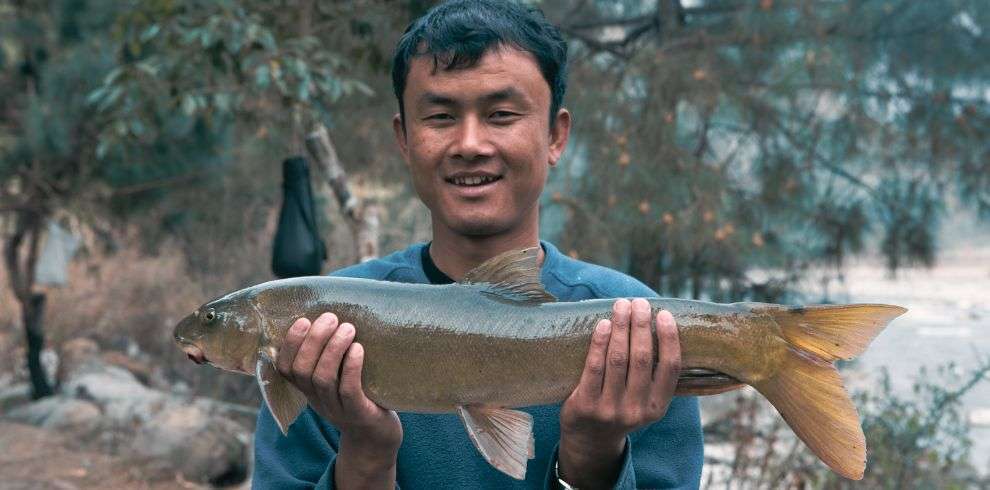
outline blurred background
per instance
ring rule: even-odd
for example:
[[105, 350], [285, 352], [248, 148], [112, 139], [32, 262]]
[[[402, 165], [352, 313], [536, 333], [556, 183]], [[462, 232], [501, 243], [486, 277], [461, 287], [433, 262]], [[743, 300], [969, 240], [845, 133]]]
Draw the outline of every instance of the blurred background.
[[[908, 307], [862, 358], [843, 365], [844, 378], [855, 389], [870, 452], [865, 481], [856, 484], [836, 477], [807, 452], [763, 399], [746, 390], [703, 399], [706, 442], [705, 488], [986, 488], [990, 466], [990, 360], [990, 37], [990, 9], [984, 0], [533, 0], [569, 39], [570, 80], [565, 102], [576, 123], [564, 160], [552, 170], [542, 204], [542, 235], [571, 256], [627, 272], [667, 297], [788, 303], [883, 302]], [[282, 160], [298, 155], [309, 159], [315, 225], [327, 251], [322, 273], [429, 238], [429, 214], [413, 193], [391, 132], [390, 118], [397, 109], [389, 74], [392, 47], [407, 24], [437, 2], [429, 0], [0, 0], [0, 353], [0, 486], [7, 488], [198, 488], [244, 486], [250, 471], [250, 436], [260, 395], [252, 379], [192, 365], [170, 340], [173, 325], [200, 304], [226, 292], [273, 278], [272, 253], [283, 197]]]

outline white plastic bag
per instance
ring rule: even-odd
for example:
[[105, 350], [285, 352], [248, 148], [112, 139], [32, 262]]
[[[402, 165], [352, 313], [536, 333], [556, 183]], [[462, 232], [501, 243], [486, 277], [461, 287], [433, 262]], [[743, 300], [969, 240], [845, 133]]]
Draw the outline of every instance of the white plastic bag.
[[42, 247], [35, 269], [35, 284], [42, 286], [64, 286], [67, 282], [68, 265], [79, 246], [79, 238], [63, 228], [54, 221], [48, 221], [47, 236]]

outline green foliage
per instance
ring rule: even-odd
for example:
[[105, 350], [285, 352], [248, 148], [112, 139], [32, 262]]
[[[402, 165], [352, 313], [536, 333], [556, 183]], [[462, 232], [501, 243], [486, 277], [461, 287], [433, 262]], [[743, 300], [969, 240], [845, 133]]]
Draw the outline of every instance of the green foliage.
[[[546, 205], [566, 207], [559, 241], [576, 254], [627, 270], [665, 295], [786, 301], [782, 293], [812, 265], [842, 266], [851, 255], [867, 250], [869, 238], [880, 237], [889, 268], [934, 263], [940, 221], [946, 201], [957, 196], [966, 204], [986, 211], [990, 189], [988, 67], [976, 53], [990, 50], [984, 23], [987, 13], [978, 1], [734, 2], [595, 2], [583, 4], [546, 0], [544, 6], [558, 17], [572, 41], [571, 90], [567, 104], [576, 115], [573, 142], [581, 156], [552, 178], [560, 194]], [[765, 280], [752, 275], [754, 268], [770, 273]]]
[[[985, 366], [970, 372], [960, 383], [957, 367], [951, 363], [939, 367], [934, 374], [922, 367], [913, 386], [913, 397], [895, 396], [889, 372], [882, 371], [878, 387], [857, 394], [857, 405], [862, 407], [864, 432], [870, 445], [868, 476], [860, 486], [864, 488], [966, 488], [977, 484], [972, 468], [968, 467], [968, 454], [972, 443], [969, 437], [968, 425], [961, 401], [962, 396], [985, 379], [990, 366]], [[828, 478], [826, 486], [833, 487], [845, 486], [835, 478]]]
[[736, 398], [736, 405], [725, 417], [706, 428], [706, 445], [729, 444], [728, 459], [717, 459], [707, 462], [725, 468], [720, 477], [706, 483], [706, 487], [757, 488], [871, 489], [938, 488], [946, 489], [983, 488], [988, 482], [978, 476], [967, 460], [972, 444], [961, 398], [987, 379], [990, 367], [987, 362], [961, 375], [958, 368], [951, 363], [940, 367], [933, 373], [923, 368], [916, 375], [910, 394], [904, 395], [894, 387], [888, 372], [883, 369], [877, 383], [854, 395], [867, 443], [867, 466], [862, 481], [853, 481], [842, 478], [829, 470], [797, 440], [777, 415], [760, 396], [739, 394]]
[[297, 108], [310, 117], [324, 115], [332, 103], [353, 92], [372, 96], [372, 90], [360, 80], [346, 76], [348, 61], [339, 53], [328, 48], [316, 37], [299, 33], [298, 29], [281, 25], [277, 18], [278, 12], [266, 9], [262, 3], [190, 0], [175, 2], [151, 2], [135, 1], [125, 4], [115, 23], [114, 40], [121, 52], [121, 63], [108, 74], [101, 86], [89, 94], [90, 101], [108, 118], [115, 120], [101, 136], [101, 147], [147, 142], [163, 127], [162, 118], [174, 113], [190, 118], [201, 118], [215, 126], [231, 125], [234, 120], [249, 122], [270, 118], [289, 121]]

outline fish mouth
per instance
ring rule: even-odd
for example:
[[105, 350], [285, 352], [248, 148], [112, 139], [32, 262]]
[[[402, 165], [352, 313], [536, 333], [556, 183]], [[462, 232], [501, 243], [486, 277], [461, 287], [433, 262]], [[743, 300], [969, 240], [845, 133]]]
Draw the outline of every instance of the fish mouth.
[[181, 347], [186, 354], [188, 358], [197, 364], [203, 364], [209, 362], [206, 358], [205, 354], [202, 349], [194, 345], [186, 343], [183, 343]]

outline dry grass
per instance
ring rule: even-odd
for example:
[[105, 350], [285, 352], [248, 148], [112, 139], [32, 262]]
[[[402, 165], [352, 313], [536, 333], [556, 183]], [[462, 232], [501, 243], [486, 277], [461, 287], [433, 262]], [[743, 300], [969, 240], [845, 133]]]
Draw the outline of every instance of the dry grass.
[[[277, 221], [278, 207], [260, 211], [244, 208], [236, 213], [226, 206], [217, 221], [191, 227], [180, 233], [162, 233], [163, 241], [159, 242], [136, 227], [115, 231], [112, 238], [116, 248], [113, 253], [103, 251], [105, 245], [83, 226], [73, 227], [82, 237], [82, 248], [71, 263], [66, 287], [48, 288], [44, 322], [46, 345], [57, 350], [67, 341], [81, 337], [91, 338], [104, 349], [133, 354], [137, 347], [139, 360], [158, 367], [168, 382], [186, 382], [194, 394], [240, 403], [257, 403], [259, 394], [249, 378], [193, 365], [176, 347], [171, 336], [174, 325], [184, 316], [203, 303], [224, 293], [274, 278], [270, 273], [271, 247]], [[0, 351], [13, 354], [0, 357], [0, 383], [12, 374], [17, 381], [27, 380], [19, 307], [10, 290], [4, 268], [0, 266]], [[383, 254], [428, 236], [428, 214], [422, 206], [409, 206], [410, 198], [389, 201], [383, 216], [382, 236]], [[335, 213], [327, 212], [330, 223], [323, 230], [330, 254], [324, 268], [330, 270], [348, 265], [354, 261], [351, 233]]]
[[[257, 403], [257, 394], [249, 378], [195, 366], [176, 348], [172, 339], [172, 328], [181, 318], [206, 301], [223, 293], [256, 282], [271, 279], [268, 271], [269, 245], [260, 241], [246, 241], [217, 258], [219, 272], [190, 271], [180, 247], [174, 244], [161, 244], [154, 255], [143, 253], [135, 240], [124, 236], [117, 242], [126, 245], [112, 254], [85, 252], [72, 261], [68, 273], [68, 283], [65, 287], [39, 289], [47, 294], [44, 324], [47, 346], [58, 350], [62, 344], [74, 338], [85, 337], [95, 340], [104, 350], [116, 350], [134, 355], [160, 369], [166, 380], [187, 382], [193, 393], [243, 403]], [[7, 286], [5, 273], [0, 267], [0, 299], [0, 348], [14, 355], [2, 357], [0, 373], [13, 374], [16, 380], [26, 379], [19, 307]]]

